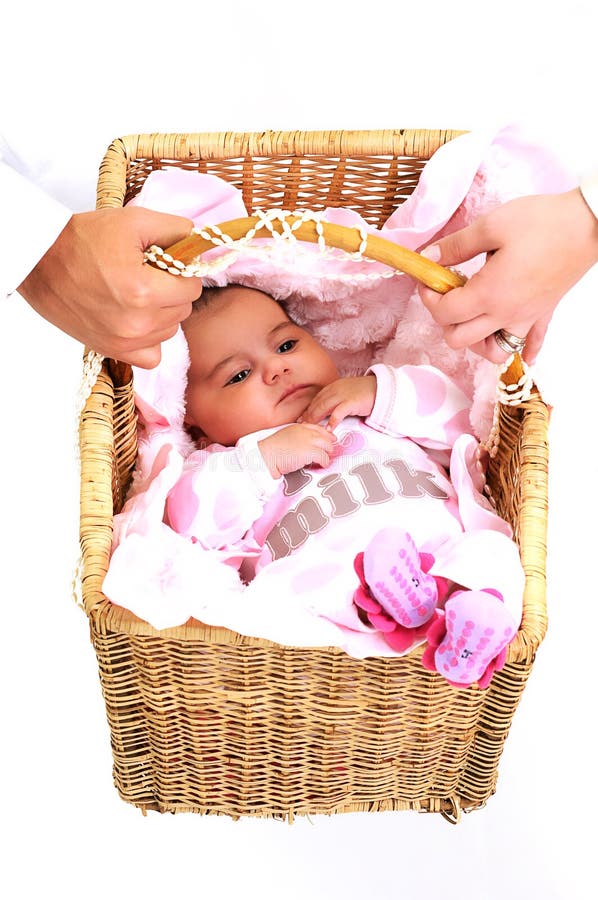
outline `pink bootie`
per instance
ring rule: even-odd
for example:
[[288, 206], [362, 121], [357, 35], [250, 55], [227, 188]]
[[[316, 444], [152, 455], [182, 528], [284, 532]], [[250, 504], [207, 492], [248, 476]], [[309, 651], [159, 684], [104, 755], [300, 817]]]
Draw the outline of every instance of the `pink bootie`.
[[354, 566], [360, 580], [360, 586], [354, 594], [353, 601], [369, 623], [382, 632], [387, 643], [396, 650], [402, 652], [424, 637], [437, 605], [447, 592], [447, 582], [428, 573], [435, 559], [431, 554], [419, 552], [410, 535], [399, 527], [389, 527], [378, 532], [364, 551], [355, 557]]
[[452, 594], [446, 602], [444, 616], [440, 616], [430, 627], [427, 634], [428, 646], [424, 652], [422, 662], [426, 668], [440, 673], [455, 687], [467, 687], [477, 681], [481, 689], [487, 687], [494, 673], [504, 665], [507, 647], [517, 631], [517, 623], [504, 604], [500, 593], [491, 589], [477, 590], [459, 590]]

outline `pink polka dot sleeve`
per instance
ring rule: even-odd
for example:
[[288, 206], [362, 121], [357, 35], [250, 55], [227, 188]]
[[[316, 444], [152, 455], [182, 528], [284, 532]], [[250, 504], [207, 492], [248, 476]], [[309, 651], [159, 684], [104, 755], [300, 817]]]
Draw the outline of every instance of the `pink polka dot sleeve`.
[[379, 431], [397, 436], [408, 437], [425, 447], [433, 449], [450, 449], [461, 433], [472, 433], [469, 414], [471, 402], [450, 378], [432, 366], [404, 366], [396, 368], [377, 363], [368, 371], [374, 374], [377, 380], [377, 390], [375, 404], [367, 424]]
[[255, 522], [261, 517], [265, 501], [278, 489], [278, 482], [268, 474], [258, 454], [248, 452], [246, 448], [223, 448], [214, 446], [205, 451], [197, 451], [187, 458], [183, 472], [169, 494], [166, 503], [166, 519], [171, 528], [178, 533], [195, 539], [206, 548], [222, 550], [239, 549], [244, 536]]

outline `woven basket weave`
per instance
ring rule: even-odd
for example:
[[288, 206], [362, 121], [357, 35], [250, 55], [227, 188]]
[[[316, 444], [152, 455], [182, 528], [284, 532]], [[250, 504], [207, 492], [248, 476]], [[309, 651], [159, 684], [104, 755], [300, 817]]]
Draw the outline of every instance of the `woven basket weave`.
[[[109, 562], [113, 514], [121, 508], [136, 457], [136, 423], [130, 367], [107, 360], [82, 413], [80, 429], [82, 594], [95, 648], [111, 734], [115, 784], [123, 799], [143, 809], [291, 818], [303, 814], [404, 809], [438, 812], [455, 822], [462, 811], [481, 807], [495, 791], [500, 754], [546, 627], [545, 592], [545, 541], [547, 518], [547, 408], [537, 393], [519, 407], [500, 407], [501, 444], [488, 474], [498, 510], [514, 527], [526, 575], [523, 619], [504, 666], [486, 690], [452, 688], [442, 677], [421, 667], [421, 647], [402, 658], [356, 660], [337, 649], [296, 649], [191, 622], [159, 632], [124, 609], [111, 605], [100, 590]], [[172, 166], [218, 175], [241, 189], [246, 209], [350, 207], [378, 227], [414, 189], [426, 160], [458, 131], [399, 131], [231, 133], [127, 136], [111, 144], [100, 167], [98, 207], [120, 206], [137, 193], [150, 170]]]

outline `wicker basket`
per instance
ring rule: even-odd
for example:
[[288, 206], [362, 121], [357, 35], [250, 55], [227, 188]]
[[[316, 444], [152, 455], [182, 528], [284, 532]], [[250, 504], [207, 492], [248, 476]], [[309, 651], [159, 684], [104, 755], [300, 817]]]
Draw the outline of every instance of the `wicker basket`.
[[[191, 621], [180, 627], [159, 631], [108, 601], [100, 590], [109, 561], [113, 514], [121, 508], [136, 456], [136, 424], [130, 368], [107, 360], [82, 413], [80, 432], [82, 481], [81, 490], [82, 595], [97, 656], [111, 734], [115, 782], [121, 798], [143, 809], [289, 818], [302, 814], [407, 809], [438, 812], [455, 822], [462, 811], [481, 807], [495, 791], [498, 761], [545, 628], [545, 539], [547, 515], [547, 408], [537, 394], [520, 406], [500, 408], [501, 442], [488, 477], [500, 513], [513, 524], [526, 574], [523, 620], [504, 666], [486, 690], [458, 690], [420, 665], [421, 648], [402, 658], [355, 660], [337, 649], [294, 649]], [[112, 143], [99, 170], [98, 207], [119, 206], [136, 194], [150, 170], [173, 166], [219, 175], [241, 189], [247, 209], [279, 207], [319, 209], [342, 204], [353, 208], [378, 227], [413, 190], [426, 160], [457, 131], [402, 131], [149, 135], [128, 136]]]

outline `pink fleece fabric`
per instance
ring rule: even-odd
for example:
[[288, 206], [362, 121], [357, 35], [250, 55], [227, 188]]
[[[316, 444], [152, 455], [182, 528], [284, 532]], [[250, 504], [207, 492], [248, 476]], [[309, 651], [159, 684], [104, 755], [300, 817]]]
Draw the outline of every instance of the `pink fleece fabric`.
[[[163, 504], [169, 487], [181, 474], [184, 459], [195, 449], [183, 426], [188, 351], [182, 331], [163, 345], [163, 362], [154, 370], [135, 370], [135, 390], [140, 423], [140, 449], [132, 490], [122, 513], [115, 518], [114, 554], [104, 587], [107, 597], [160, 628], [184, 623], [190, 616], [243, 633], [274, 639], [287, 644], [345, 646], [345, 635], [327, 623], [325, 630], [313, 611], [292, 614], [279, 602], [278, 622], [247, 602], [236, 571], [221, 561], [217, 552], [202, 552], [162, 523]], [[269, 242], [269, 255], [248, 248], [222, 270], [203, 278], [205, 284], [239, 283], [264, 290], [285, 303], [294, 319], [309, 329], [332, 354], [342, 375], [359, 374], [372, 364], [435, 366], [454, 380], [471, 400], [470, 419], [473, 433], [483, 440], [491, 427], [497, 376], [496, 367], [467, 351], [453, 351], [444, 344], [440, 329], [422, 306], [414, 279], [375, 263], [323, 256], [316, 245]], [[353, 211], [344, 209], [327, 210], [323, 216], [329, 221], [365, 229], [417, 251], [434, 238], [456, 230], [497, 205], [520, 195], [566, 191], [577, 182], [548, 148], [530, 139], [518, 125], [494, 131], [473, 132], [455, 139], [438, 150], [424, 168], [416, 190], [377, 231]], [[240, 191], [216, 177], [178, 169], [151, 172], [132, 204], [189, 216], [199, 228], [247, 215]], [[484, 261], [481, 256], [460, 267], [470, 277]], [[472, 543], [472, 553], [483, 552], [484, 540], [482, 532]], [[218, 258], [222, 251], [213, 250], [206, 258]], [[421, 400], [433, 404], [433, 396]]]

